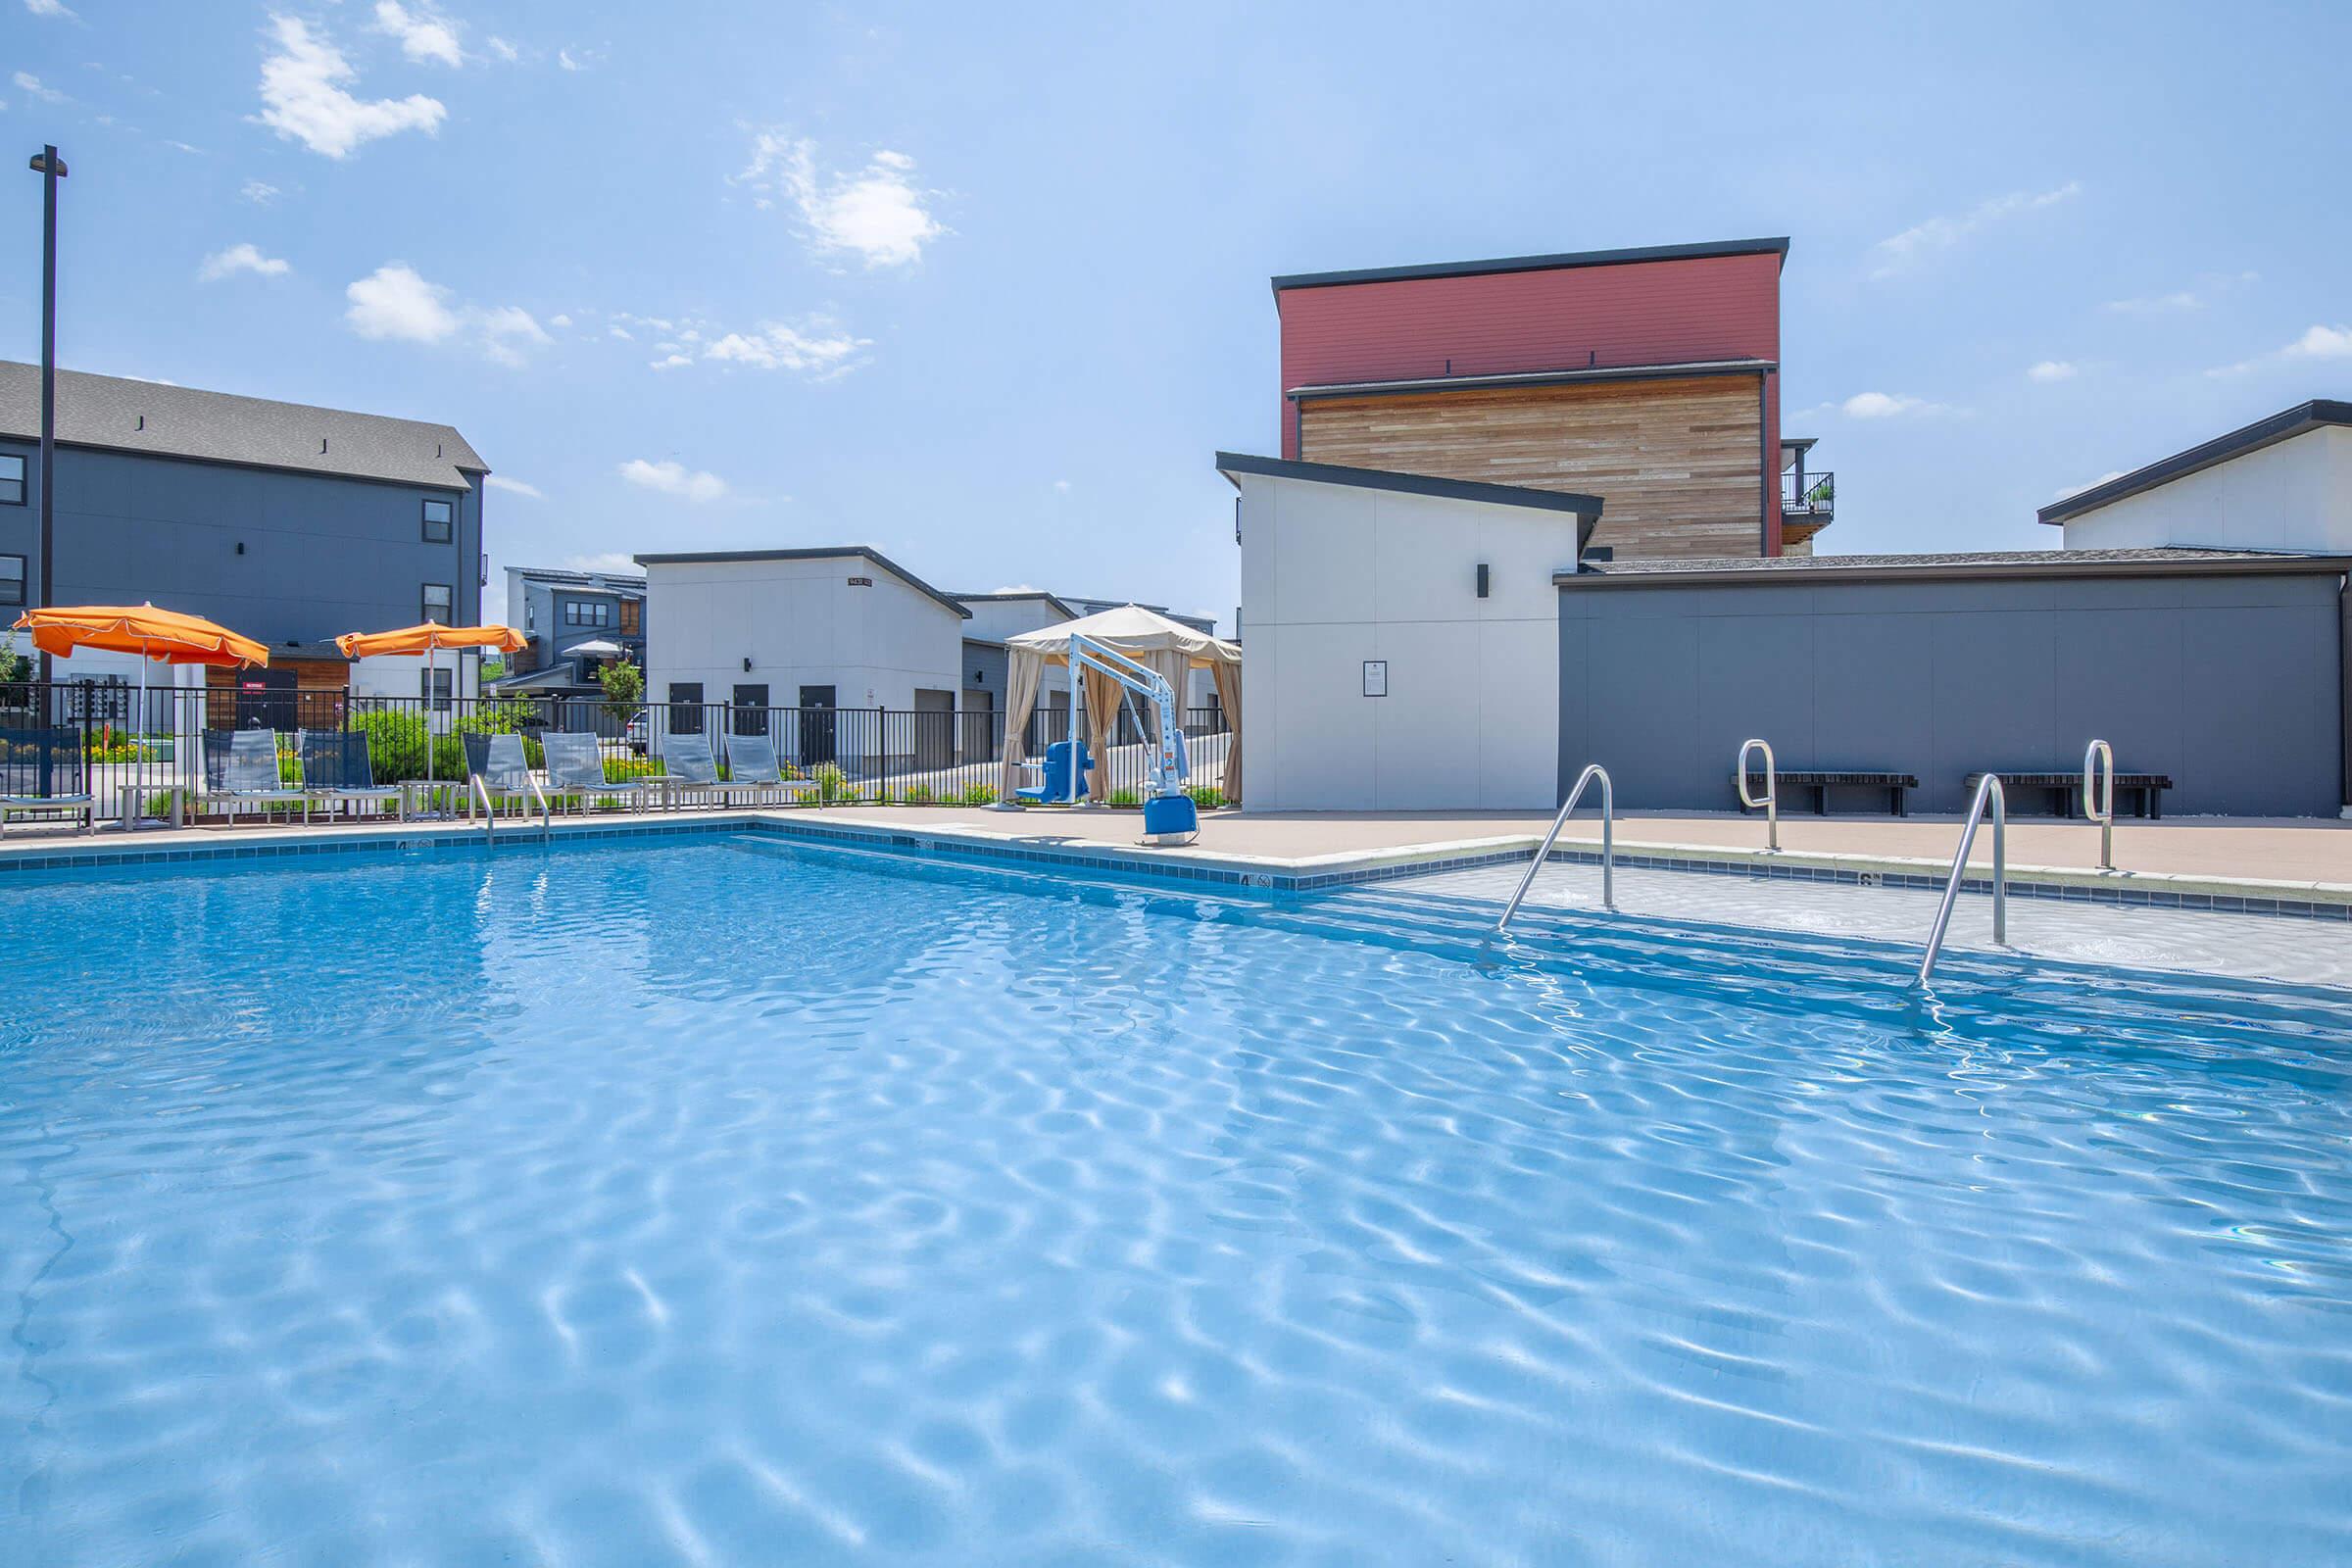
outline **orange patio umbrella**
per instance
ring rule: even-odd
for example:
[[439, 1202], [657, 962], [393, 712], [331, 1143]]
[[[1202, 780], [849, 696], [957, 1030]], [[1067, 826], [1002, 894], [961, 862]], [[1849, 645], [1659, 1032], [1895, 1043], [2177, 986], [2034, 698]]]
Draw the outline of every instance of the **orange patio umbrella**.
[[200, 616], [146, 605], [136, 606], [41, 607], [24, 612], [15, 623], [15, 629], [29, 629], [34, 647], [55, 657], [70, 657], [77, 648], [139, 654], [142, 658], [140, 724], [148, 723], [148, 689], [145, 662], [228, 667], [269, 664], [267, 646]]
[[[383, 656], [422, 656], [429, 670], [438, 650], [473, 648], [509, 652], [518, 651], [526, 645], [528, 639], [514, 627], [498, 624], [462, 627], [429, 622], [378, 633], [349, 633], [335, 638], [335, 645], [347, 660]], [[432, 784], [433, 755], [428, 699], [425, 741], [426, 782]]]

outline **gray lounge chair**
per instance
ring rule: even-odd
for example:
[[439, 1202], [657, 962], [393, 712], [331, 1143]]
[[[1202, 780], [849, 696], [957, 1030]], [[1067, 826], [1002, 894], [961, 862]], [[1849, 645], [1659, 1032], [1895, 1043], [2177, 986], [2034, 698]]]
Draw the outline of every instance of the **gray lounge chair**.
[[0, 731], [0, 834], [11, 815], [65, 813], [80, 817], [80, 832], [89, 833], [93, 828], [94, 801], [88, 790], [80, 731], [64, 725]]
[[201, 805], [221, 808], [233, 827], [239, 806], [247, 806], [266, 818], [270, 805], [300, 805], [306, 822], [318, 797], [306, 788], [285, 786], [280, 775], [278, 733], [272, 729], [251, 728], [229, 731], [206, 729], [203, 738], [206, 784], [199, 798]]
[[540, 735], [550, 792], [577, 803], [584, 812], [601, 800], [617, 801], [626, 808], [644, 810], [648, 794], [657, 781], [645, 777], [608, 782], [598, 736], [584, 732], [546, 731]]
[[706, 798], [715, 795], [723, 806], [729, 801], [730, 787], [718, 779], [715, 760], [708, 734], [697, 730], [664, 736], [661, 750], [665, 772], [662, 781], [665, 804], [676, 806], [685, 795]]
[[771, 737], [765, 734], [751, 735], [731, 734], [725, 739], [730, 785], [747, 793], [756, 801], [765, 797], [781, 802], [812, 788], [813, 781], [804, 778], [784, 778]]
[[391, 805], [402, 821], [406, 819], [406, 792], [395, 786], [374, 784], [368, 737], [364, 732], [337, 730], [301, 730], [300, 741], [304, 786], [331, 810], [335, 805]]

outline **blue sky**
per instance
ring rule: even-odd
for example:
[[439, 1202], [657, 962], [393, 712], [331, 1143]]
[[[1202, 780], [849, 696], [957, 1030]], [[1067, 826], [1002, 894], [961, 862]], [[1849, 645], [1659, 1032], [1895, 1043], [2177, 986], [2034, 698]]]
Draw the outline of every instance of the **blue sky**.
[[[2032, 513], [2061, 493], [2312, 396], [2352, 396], [2352, 122], [2343, 114], [2352, 6], [1974, 6], [1945, 17], [1859, 7], [1388, 6], [972, 7], [378, 3], [293, 6], [0, 0], [0, 121], [24, 154], [54, 138], [68, 156], [61, 356], [70, 367], [454, 422], [499, 471], [488, 509], [492, 563], [580, 564], [645, 550], [873, 542], [939, 586], [1136, 596], [1229, 617], [1238, 588], [1229, 487], [1210, 468], [1212, 450], [1275, 448], [1275, 272], [1785, 233], [1785, 420], [1839, 477], [1839, 519], [1821, 544], [1842, 552], [2054, 545]], [[36, 354], [38, 179], [22, 172], [0, 186], [0, 356]]]

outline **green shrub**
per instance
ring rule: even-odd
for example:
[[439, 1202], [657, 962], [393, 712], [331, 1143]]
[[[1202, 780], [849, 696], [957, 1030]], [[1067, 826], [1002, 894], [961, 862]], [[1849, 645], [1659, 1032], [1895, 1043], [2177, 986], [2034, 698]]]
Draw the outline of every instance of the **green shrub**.
[[928, 785], [917, 785], [907, 789], [903, 796], [903, 803], [911, 806], [930, 806], [938, 803], [937, 793]]
[[[380, 710], [354, 713], [349, 720], [350, 729], [367, 736], [370, 769], [378, 785], [426, 778], [426, 725], [422, 714], [414, 710]], [[455, 734], [432, 737], [432, 777], [443, 779], [464, 778], [466, 768], [462, 743]]]
[[619, 783], [632, 779], [663, 775], [665, 765], [658, 759], [623, 758], [607, 756], [603, 761], [604, 775], [609, 783]]
[[823, 804], [832, 804], [852, 799], [852, 792], [845, 774], [837, 764], [825, 763], [818, 766], [811, 775], [816, 782], [818, 798]]
[[960, 804], [966, 807], [981, 807], [995, 804], [998, 798], [998, 792], [995, 786], [982, 783], [977, 783], [965, 787], [960, 796]]
[[1203, 785], [1191, 788], [1187, 792], [1198, 808], [1205, 810], [1219, 808], [1225, 805], [1225, 799], [1219, 787]]
[[1137, 791], [1130, 788], [1121, 788], [1110, 791], [1107, 797], [1107, 804], [1113, 807], [1135, 808], [1141, 806], [1141, 800]]

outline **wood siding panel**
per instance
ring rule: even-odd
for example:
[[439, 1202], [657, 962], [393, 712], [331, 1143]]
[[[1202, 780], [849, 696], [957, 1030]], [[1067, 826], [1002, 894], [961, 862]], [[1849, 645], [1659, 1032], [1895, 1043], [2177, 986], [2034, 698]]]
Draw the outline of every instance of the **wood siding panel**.
[[1316, 400], [1303, 405], [1301, 457], [1306, 461], [1597, 495], [1605, 507], [1592, 545], [1613, 549], [1618, 558], [1756, 557], [1764, 552], [1761, 414], [1755, 376], [1728, 376]]

